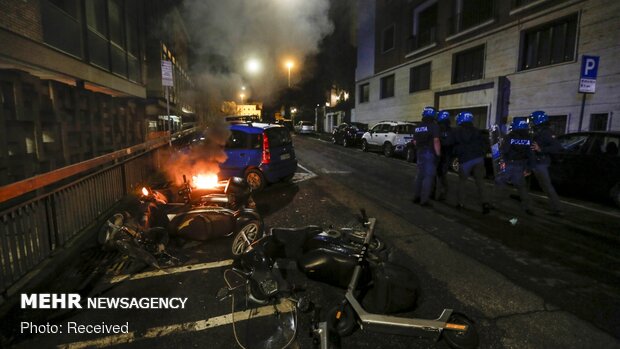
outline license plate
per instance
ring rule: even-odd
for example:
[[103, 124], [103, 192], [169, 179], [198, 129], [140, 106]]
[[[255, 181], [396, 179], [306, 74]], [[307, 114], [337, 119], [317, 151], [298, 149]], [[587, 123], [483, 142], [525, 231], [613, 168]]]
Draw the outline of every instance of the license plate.
[[290, 154], [286, 153], [287, 154], [281, 154], [280, 159], [283, 160], [290, 159]]

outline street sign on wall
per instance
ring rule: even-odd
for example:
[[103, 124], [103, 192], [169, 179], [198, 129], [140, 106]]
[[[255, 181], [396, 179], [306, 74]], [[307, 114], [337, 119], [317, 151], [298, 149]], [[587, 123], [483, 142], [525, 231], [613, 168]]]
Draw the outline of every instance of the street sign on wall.
[[595, 93], [596, 81], [599, 64], [599, 56], [590, 56], [582, 55], [582, 62], [580, 74], [579, 93]]
[[167, 60], [161, 60], [161, 68], [162, 82], [162, 86], [174, 86], [173, 75], [173, 71], [172, 62]]

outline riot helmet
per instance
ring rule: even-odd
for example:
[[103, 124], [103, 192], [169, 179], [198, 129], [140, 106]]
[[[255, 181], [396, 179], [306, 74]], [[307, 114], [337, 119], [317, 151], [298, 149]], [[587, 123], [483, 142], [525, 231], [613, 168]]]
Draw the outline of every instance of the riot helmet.
[[548, 122], [549, 118], [547, 114], [543, 111], [539, 110], [531, 113], [530, 116], [531, 122], [532, 122], [534, 126], [538, 126], [547, 122]]
[[440, 122], [445, 122], [449, 123], [450, 119], [450, 115], [448, 111], [442, 110], [437, 113], [437, 122], [442, 123]]
[[436, 115], [436, 111], [434, 107], [428, 106], [424, 108], [421, 114], [422, 118], [435, 118]]
[[514, 117], [511, 124], [511, 129], [514, 130], [525, 130], [529, 129], [529, 121], [528, 117]]
[[465, 123], [473, 123], [474, 117], [472, 113], [470, 112], [464, 111], [466, 112], [461, 112], [457, 114], [456, 119], [456, 121], [457, 125], [461, 125]]

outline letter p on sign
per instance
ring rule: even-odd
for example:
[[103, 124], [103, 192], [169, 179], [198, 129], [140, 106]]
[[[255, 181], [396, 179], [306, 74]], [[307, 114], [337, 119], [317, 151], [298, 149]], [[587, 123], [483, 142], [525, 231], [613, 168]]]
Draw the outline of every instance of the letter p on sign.
[[579, 93], [594, 93], [596, 84], [597, 73], [599, 65], [599, 56], [588, 56], [584, 55], [582, 58], [582, 62], [580, 74]]
[[599, 64], [599, 56], [588, 56], [584, 55], [582, 57], [581, 78], [592, 79], [597, 79], [597, 72]]

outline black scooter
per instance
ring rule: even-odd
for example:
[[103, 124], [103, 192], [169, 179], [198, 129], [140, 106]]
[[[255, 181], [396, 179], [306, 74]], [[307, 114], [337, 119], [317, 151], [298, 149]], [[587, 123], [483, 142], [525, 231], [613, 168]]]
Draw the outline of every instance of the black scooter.
[[[347, 289], [345, 297], [339, 305], [328, 312], [326, 321], [313, 321], [313, 331], [321, 348], [334, 348], [339, 341], [334, 339], [352, 334], [358, 324], [361, 328], [382, 332], [416, 337], [433, 336], [438, 340], [443, 337], [452, 348], [477, 348], [478, 337], [472, 321], [446, 308], [437, 320], [400, 318], [385, 314], [396, 312], [401, 312], [412, 307], [415, 300], [416, 287], [411, 287], [413, 275], [405, 268], [389, 262], [382, 254], [383, 243], [374, 237], [375, 218], [366, 218], [363, 211], [364, 231], [347, 230], [339, 236], [314, 226], [295, 229], [272, 229], [269, 234], [255, 243], [243, 254], [236, 259], [232, 270], [244, 278], [249, 299], [261, 301], [278, 298], [283, 292], [290, 293], [291, 289], [274, 266], [280, 258], [295, 260], [298, 268], [310, 278]], [[372, 312], [364, 308], [358, 298], [362, 294], [371, 299]]]
[[133, 196], [126, 210], [112, 215], [101, 227], [98, 237], [99, 243], [106, 249], [115, 249], [158, 268], [162, 258], [168, 262], [173, 258], [164, 251], [170, 237], [183, 239], [203, 241], [215, 238], [234, 235], [232, 247], [233, 256], [244, 252], [250, 244], [261, 237], [263, 233], [263, 224], [252, 200], [249, 187], [244, 179], [234, 177], [225, 181], [221, 181], [211, 189], [194, 189], [184, 176], [184, 183], [177, 193], [183, 202], [169, 202], [168, 198], [161, 191], [143, 187], [137, 195]]

